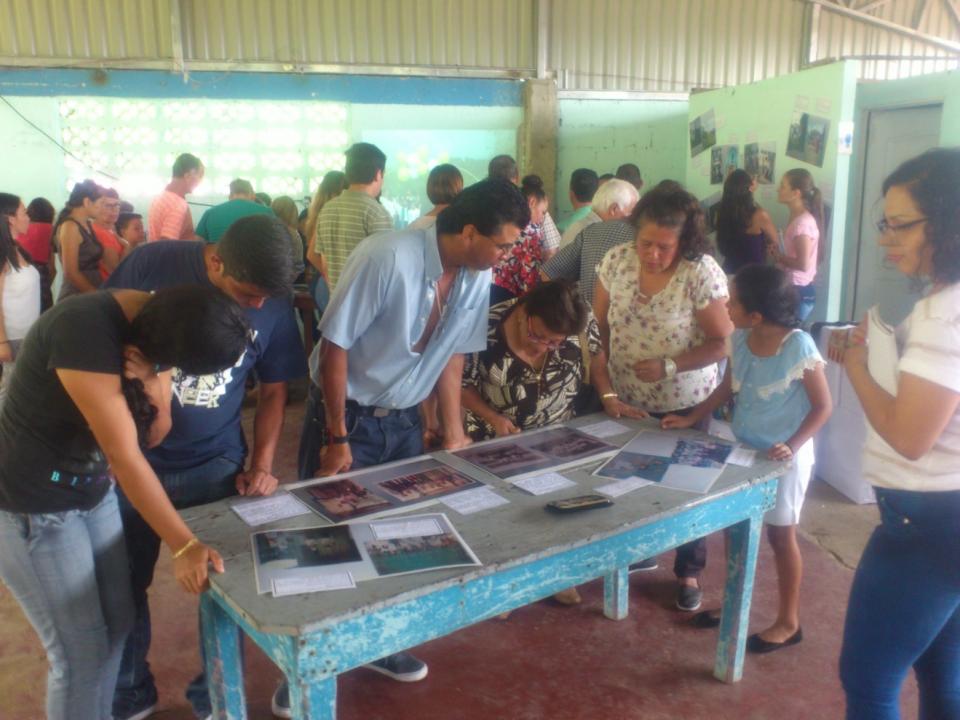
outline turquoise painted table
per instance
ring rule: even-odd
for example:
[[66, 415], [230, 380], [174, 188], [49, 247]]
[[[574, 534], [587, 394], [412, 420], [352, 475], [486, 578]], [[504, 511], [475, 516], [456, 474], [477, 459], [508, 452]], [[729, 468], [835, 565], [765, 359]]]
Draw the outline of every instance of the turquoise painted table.
[[[336, 676], [389, 654], [415, 646], [593, 579], [604, 578], [604, 615], [616, 621], [628, 614], [628, 564], [728, 527], [730, 531], [727, 576], [714, 675], [732, 683], [741, 678], [754, 574], [764, 512], [774, 505], [780, 464], [759, 459], [752, 468], [728, 466], [708, 494], [699, 496], [652, 485], [619, 497], [611, 508], [563, 516], [547, 513], [543, 507], [547, 500], [585, 493], [606, 482], [585, 470], [563, 471], [580, 486], [545, 496], [532, 496], [443, 452], [435, 456], [486, 482], [511, 503], [468, 516], [444, 510], [485, 565], [367, 581], [352, 590], [277, 598], [256, 593], [248, 528], [230, 509], [227, 500], [183, 512], [184, 517], [201, 538], [222, 552], [228, 572], [212, 578], [212, 588], [201, 597], [204, 643], [215, 720], [243, 720], [246, 716], [239, 628], [275, 662], [289, 680], [294, 717], [303, 720], [333, 720], [336, 716]], [[322, 525], [322, 518], [310, 514], [257, 529]], [[619, 421], [634, 428], [653, 427], [649, 421]], [[629, 433], [606, 440], [621, 446], [633, 436]], [[595, 415], [570, 422], [573, 427], [602, 419]]]

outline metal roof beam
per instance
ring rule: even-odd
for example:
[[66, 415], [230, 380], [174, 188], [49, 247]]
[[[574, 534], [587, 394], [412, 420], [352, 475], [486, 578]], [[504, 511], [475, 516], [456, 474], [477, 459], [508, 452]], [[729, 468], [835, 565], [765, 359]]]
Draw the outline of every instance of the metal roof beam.
[[828, 0], [805, 0], [809, 3], [821, 7], [827, 11], [847, 17], [859, 20], [866, 24], [872, 25], [925, 43], [932, 46], [947, 50], [960, 56], [960, 43], [951, 41], [935, 36], [927, 34], [905, 26], [867, 14], [861, 11], [842, 7]]

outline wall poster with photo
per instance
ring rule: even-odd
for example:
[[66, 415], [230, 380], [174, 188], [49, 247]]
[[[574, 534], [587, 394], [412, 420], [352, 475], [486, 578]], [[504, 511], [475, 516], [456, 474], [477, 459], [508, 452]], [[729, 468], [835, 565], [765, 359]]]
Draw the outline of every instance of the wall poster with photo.
[[715, 145], [717, 141], [715, 116], [713, 110], [709, 110], [689, 123], [689, 129], [691, 153], [691, 157], [694, 157], [705, 150]]
[[559, 427], [533, 431], [490, 441], [455, 451], [454, 455], [502, 479], [511, 480], [546, 470], [555, 470], [582, 464], [590, 460], [614, 454], [619, 448], [573, 428]]
[[774, 184], [775, 180], [776, 142], [753, 142], [744, 146], [744, 169], [752, 176], [756, 178], [758, 185], [769, 185]]
[[712, 147], [711, 154], [710, 179], [712, 184], [722, 184], [730, 174], [739, 167], [739, 148], [735, 145], [720, 145]]
[[786, 155], [818, 167], [823, 167], [826, 150], [826, 145], [829, 133], [830, 119], [811, 115], [805, 112], [795, 111], [789, 131], [786, 151]]
[[479, 482], [432, 458], [420, 458], [393, 465], [352, 472], [310, 482], [291, 490], [292, 494], [312, 510], [333, 523], [339, 523], [362, 517], [423, 505], [450, 494], [482, 486]]
[[252, 534], [251, 539], [258, 594], [271, 593], [276, 581], [305, 580], [347, 572], [354, 581], [364, 581], [387, 576], [466, 566], [478, 566], [482, 563], [443, 513], [435, 513], [334, 526], [266, 531]]

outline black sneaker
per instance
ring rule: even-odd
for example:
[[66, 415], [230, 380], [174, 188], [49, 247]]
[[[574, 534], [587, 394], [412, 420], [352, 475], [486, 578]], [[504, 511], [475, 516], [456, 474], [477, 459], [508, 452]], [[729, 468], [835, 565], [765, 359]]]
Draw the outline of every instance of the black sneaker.
[[703, 592], [699, 586], [693, 586], [681, 584], [679, 588], [676, 603], [678, 609], [685, 612], [693, 612], [697, 610], [701, 607]]
[[273, 694], [271, 702], [271, 709], [274, 717], [287, 719], [292, 717], [292, 713], [290, 708], [289, 691], [287, 682], [283, 681]]
[[115, 697], [112, 709], [112, 716], [118, 720], [145, 720], [156, 713], [158, 706], [158, 695], [155, 686], [151, 684], [141, 690], [127, 691], [120, 693], [121, 699]]
[[630, 564], [627, 571], [631, 574], [638, 572], [646, 572], [658, 569], [659, 565], [656, 558], [648, 558], [636, 563]]
[[399, 652], [363, 666], [369, 669], [380, 673], [400, 682], [416, 682], [425, 678], [428, 673], [427, 665], [408, 652]]

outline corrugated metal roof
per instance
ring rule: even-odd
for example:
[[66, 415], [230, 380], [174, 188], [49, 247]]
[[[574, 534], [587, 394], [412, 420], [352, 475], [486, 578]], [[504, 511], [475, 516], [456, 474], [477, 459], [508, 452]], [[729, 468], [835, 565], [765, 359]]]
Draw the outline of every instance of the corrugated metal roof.
[[[849, 57], [878, 58], [860, 63], [864, 78], [891, 78], [958, 67], [958, 56], [917, 39], [834, 13], [822, 5], [812, 30], [817, 42], [811, 58], [804, 47], [804, 18], [812, 6], [805, 0], [462, 0], [102, 0], [3, 0], [0, 4], [0, 63], [29, 65], [181, 68], [177, 63], [181, 52], [186, 69], [222, 68], [240, 70], [284, 69], [403, 72], [531, 75], [536, 68], [538, 6], [546, 12], [546, 67], [556, 73], [560, 90], [672, 92], [745, 83], [797, 70], [808, 60]], [[944, 0], [889, 0], [869, 10], [871, 16], [909, 26], [916, 19], [918, 32], [960, 41], [960, 32]]]

